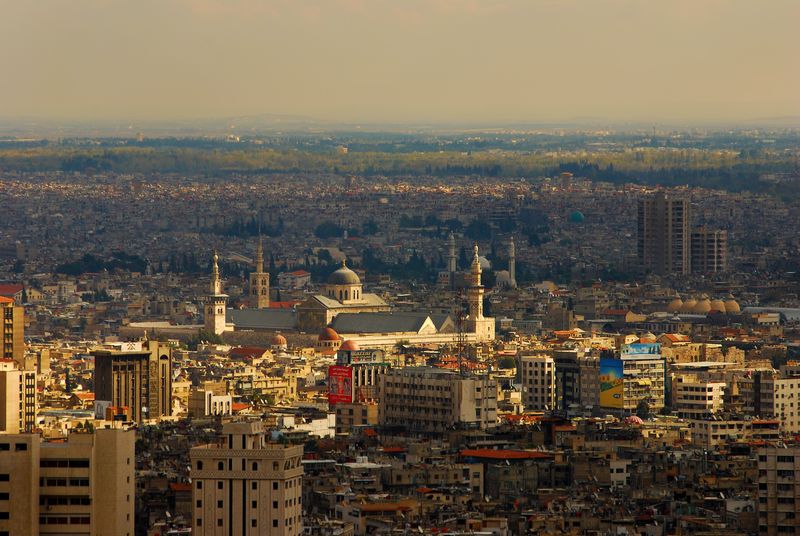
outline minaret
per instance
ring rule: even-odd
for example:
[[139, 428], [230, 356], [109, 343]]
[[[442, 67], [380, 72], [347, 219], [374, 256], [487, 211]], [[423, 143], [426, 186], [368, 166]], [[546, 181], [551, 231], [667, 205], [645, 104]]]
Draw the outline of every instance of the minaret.
[[511, 288], [517, 288], [517, 284], [515, 276], [515, 245], [513, 235], [510, 240], [508, 251], [508, 260], [509, 282]]
[[494, 319], [484, 317], [483, 312], [484, 287], [482, 286], [481, 277], [482, 271], [479, 257], [477, 244], [474, 245], [474, 254], [467, 280], [468, 285], [467, 294], [469, 313], [467, 319], [467, 326], [469, 331], [475, 333], [475, 338], [476, 342], [490, 341], [494, 339], [495, 332]]
[[218, 335], [223, 333], [226, 328], [226, 301], [228, 296], [222, 293], [222, 288], [218, 265], [218, 256], [215, 250], [213, 258], [212, 272], [210, 286], [210, 293], [205, 299], [204, 322], [204, 327], [206, 331]]
[[263, 244], [260, 236], [256, 252], [255, 267], [255, 271], [250, 273], [249, 279], [250, 295], [250, 304], [251, 308], [256, 308], [260, 309], [269, 308], [269, 290], [269, 273], [263, 271]]
[[454, 275], [456, 271], [457, 267], [456, 256], [456, 244], [454, 235], [451, 230], [448, 237], [448, 271], [451, 275], [451, 281], [454, 280]]

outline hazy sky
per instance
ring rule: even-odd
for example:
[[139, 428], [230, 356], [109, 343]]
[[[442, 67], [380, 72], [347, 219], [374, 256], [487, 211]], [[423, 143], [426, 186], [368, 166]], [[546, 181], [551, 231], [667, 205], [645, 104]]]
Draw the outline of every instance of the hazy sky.
[[342, 121], [474, 122], [553, 121], [592, 118], [623, 120], [739, 120], [800, 114], [800, 0], [87, 0], [0, 0], [0, 117], [22, 117], [131, 120], [223, 117], [266, 113], [299, 115]]

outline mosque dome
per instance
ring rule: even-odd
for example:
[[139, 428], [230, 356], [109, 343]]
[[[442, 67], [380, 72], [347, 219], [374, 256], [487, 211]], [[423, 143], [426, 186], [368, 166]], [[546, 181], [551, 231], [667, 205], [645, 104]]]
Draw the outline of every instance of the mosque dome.
[[360, 279], [356, 273], [347, 267], [345, 261], [342, 261], [341, 267], [332, 273], [327, 280], [327, 284], [332, 285], [357, 285], [361, 284]]
[[726, 312], [726, 308], [724, 302], [720, 299], [715, 299], [711, 301], [710, 305], [711, 309], [709, 309], [713, 312], [725, 313]]
[[708, 314], [711, 310], [711, 303], [709, 299], [704, 296], [698, 301], [693, 308], [693, 313], [698, 314]]
[[573, 212], [572, 212], [569, 218], [572, 223], [582, 223], [585, 221], [585, 217], [583, 213], [581, 211], [577, 210]]
[[725, 302], [725, 312], [728, 314], [739, 314], [741, 311], [740, 306], [731, 294], [730, 294]]
[[341, 350], [350, 351], [355, 351], [359, 350], [359, 347], [356, 341], [352, 340], [348, 340], [344, 342], [343, 342], [339, 349]]
[[330, 327], [327, 327], [319, 334], [318, 339], [319, 342], [330, 341], [339, 341], [340, 339], [339, 335]]
[[666, 311], [671, 313], [675, 313], [679, 312], [683, 305], [683, 302], [680, 297], [677, 297], [671, 301], [666, 307]]
[[484, 256], [480, 256], [479, 259], [479, 263], [482, 271], [487, 271], [491, 269], [491, 262]]
[[690, 299], [684, 302], [680, 310], [681, 313], [692, 313], [698, 301], [694, 298], [690, 297]]
[[271, 346], [287, 346], [287, 342], [286, 338], [282, 335], [281, 334], [277, 334], [272, 337], [271, 342], [270, 341]]

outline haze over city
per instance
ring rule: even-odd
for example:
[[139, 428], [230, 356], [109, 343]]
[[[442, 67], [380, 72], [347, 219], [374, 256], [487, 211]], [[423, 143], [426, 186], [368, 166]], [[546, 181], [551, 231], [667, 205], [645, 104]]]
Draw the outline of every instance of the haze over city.
[[800, 114], [800, 70], [794, 67], [800, 52], [796, 33], [800, 17], [800, 5], [797, 1], [679, 0], [666, 2], [543, 0], [331, 0], [327, 1], [185, 0], [122, 3], [97, 0], [28, 2], [4, 0], [0, 3], [0, 73], [0, 119], [123, 121], [201, 119], [266, 114], [300, 116], [328, 122], [502, 125], [531, 122], [641, 122], [750, 124], [779, 121], [792, 124]]

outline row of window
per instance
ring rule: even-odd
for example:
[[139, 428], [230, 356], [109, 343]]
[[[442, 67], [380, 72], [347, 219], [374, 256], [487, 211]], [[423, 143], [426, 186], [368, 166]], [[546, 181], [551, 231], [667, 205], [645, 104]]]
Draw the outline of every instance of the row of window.
[[[301, 486], [301, 479], [292, 479], [284, 481], [284, 489], [288, 489], [297, 486]], [[279, 482], [273, 480], [272, 485], [272, 490], [276, 491], [280, 489]], [[203, 480], [196, 480], [196, 489], [200, 490], [203, 489]], [[258, 481], [253, 480], [255, 481], [251, 481], [251, 490], [258, 490]], [[224, 481], [220, 480], [217, 483], [217, 490], [224, 490]]]
[[[14, 446], [14, 450], [18, 452], [21, 451], [27, 451], [28, 447], [27, 443], [15, 443]], [[0, 443], [0, 451], [10, 451], [11, 447], [10, 443]], [[21, 404], [19, 409], [22, 409]]]
[[87, 459], [44, 459], [40, 461], [40, 468], [90, 468], [90, 461]]
[[39, 525], [87, 525], [91, 524], [90, 516], [40, 516], [39, 521]]
[[41, 477], [39, 483], [40, 487], [48, 486], [51, 487], [64, 487], [68, 486], [73, 487], [89, 487], [89, 478], [45, 478]]

